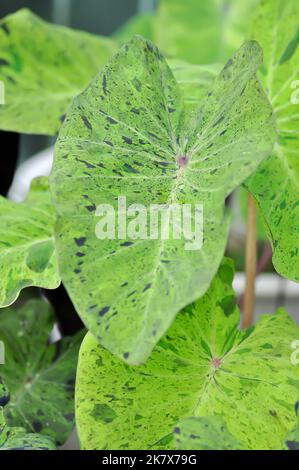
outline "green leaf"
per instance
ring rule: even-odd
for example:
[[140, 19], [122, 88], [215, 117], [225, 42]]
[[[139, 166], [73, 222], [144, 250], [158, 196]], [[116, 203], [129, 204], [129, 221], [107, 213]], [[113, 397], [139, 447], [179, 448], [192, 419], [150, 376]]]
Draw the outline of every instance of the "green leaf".
[[205, 66], [192, 64], [182, 61], [170, 59], [168, 60], [168, 64], [179, 86], [184, 99], [185, 106], [189, 108], [191, 111], [196, 110], [200, 103], [206, 96], [208, 92], [212, 87], [215, 80], [221, 71], [222, 66], [218, 64], [206, 65]]
[[224, 421], [217, 416], [211, 416], [207, 417], [198, 418], [192, 417], [181, 420], [174, 430], [174, 434], [177, 448], [181, 450], [242, 450], [243, 448], [236, 438], [230, 433]]
[[85, 338], [80, 351], [76, 387], [76, 421], [81, 443], [84, 449], [171, 449], [175, 447], [172, 433], [178, 422], [187, 417], [200, 417], [217, 416], [225, 422], [228, 430], [246, 449], [272, 449], [281, 448], [287, 431], [294, 428], [296, 421], [293, 410], [293, 405], [298, 395], [299, 369], [290, 363], [291, 343], [299, 334], [299, 328], [283, 309], [272, 315], [264, 315], [255, 327], [242, 331], [238, 330], [239, 313], [234, 304], [231, 284], [233, 277], [232, 261], [225, 260], [206, 295], [180, 313], [168, 332], [156, 347], [145, 365], [130, 367], [101, 347], [89, 332]]
[[226, 61], [242, 43], [247, 32], [248, 19], [258, 4], [258, 0], [189, 0], [185, 2], [178, 0], [160, 0], [157, 16], [155, 22], [153, 39], [165, 54], [196, 64], [203, 64]]
[[0, 196], [0, 306], [4, 307], [13, 303], [23, 288], [30, 286], [34, 286], [52, 289], [57, 288], [60, 284], [54, 240], [54, 233], [55, 213], [49, 191], [47, 178], [39, 178], [33, 181], [28, 198], [24, 203], [13, 202]]
[[31, 433], [32, 434], [27, 434], [23, 429], [19, 428], [11, 428], [7, 426], [3, 412], [3, 408], [0, 407], [0, 451], [5, 450], [55, 450], [56, 448], [55, 444], [49, 437]]
[[0, 25], [0, 80], [4, 83], [5, 91], [5, 105], [0, 105], [0, 129], [39, 134], [56, 134], [73, 97], [83, 90], [102, 65], [106, 62], [115, 49], [114, 42], [109, 39], [47, 23], [25, 8], [1, 20]]
[[[229, 221], [224, 208], [225, 199], [257, 166], [270, 153], [275, 135], [271, 108], [255, 76], [256, 71], [261, 62], [261, 51], [256, 42], [246, 43], [229, 62], [215, 81], [213, 88], [195, 115], [186, 111], [176, 82], [167, 64], [155, 46], [142, 38], [136, 37], [122, 48], [83, 93], [76, 98], [70, 109], [58, 139], [50, 185], [57, 211], [56, 242], [61, 276], [76, 309], [88, 328], [106, 348], [133, 364], [139, 364], [149, 356], [154, 346], [170, 325], [178, 311], [206, 291], [221, 261], [225, 247]], [[111, 204], [118, 215], [118, 196], [126, 197], [127, 207], [136, 202], [148, 208], [151, 204], [202, 204], [204, 212], [204, 241], [202, 249], [195, 251], [185, 250], [185, 239], [175, 240], [118, 238], [99, 240], [94, 232], [97, 224], [96, 209], [99, 204]]]
[[287, 278], [299, 281], [299, 148], [299, 100], [294, 105], [295, 88], [299, 74], [299, 58], [298, 37], [299, 25], [298, 19], [299, 13], [299, 3], [295, 0], [265, 0], [261, 4], [255, 20], [252, 34], [261, 44], [264, 50], [265, 61], [262, 78], [264, 84], [267, 90], [276, 115], [279, 138], [272, 155], [260, 165], [257, 172], [247, 181], [246, 185], [255, 198], [263, 214], [274, 252], [273, 263], [277, 271]]
[[66, 338], [54, 344], [49, 344], [49, 335], [54, 325], [54, 319], [51, 309], [48, 304], [40, 300], [33, 300], [18, 308], [8, 308], [0, 312], [0, 339], [5, 343], [6, 361], [5, 365], [1, 366], [0, 372], [11, 393], [11, 399], [5, 409], [5, 413], [8, 425], [22, 427], [29, 432], [37, 432], [48, 435], [58, 443], [62, 443], [66, 440], [74, 426], [74, 405], [73, 401], [75, 377], [78, 351], [82, 337], [81, 332], [73, 338]]

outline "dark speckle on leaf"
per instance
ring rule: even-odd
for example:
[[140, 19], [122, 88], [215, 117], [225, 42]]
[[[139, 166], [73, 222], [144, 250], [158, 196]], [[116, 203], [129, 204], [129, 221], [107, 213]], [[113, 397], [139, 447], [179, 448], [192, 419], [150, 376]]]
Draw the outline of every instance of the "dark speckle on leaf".
[[106, 76], [104, 73], [102, 83], [103, 89], [105, 96], [107, 93], [107, 83]]
[[4, 22], [2, 22], [1, 26], [0, 26], [3, 31], [8, 35], [10, 34], [10, 31], [8, 25]]
[[133, 242], [126, 241], [126, 242], [121, 243], [120, 247], [121, 246], [127, 247], [133, 245]]
[[81, 116], [81, 117], [85, 126], [90, 130], [92, 130], [92, 127], [89, 121], [86, 116], [82, 115]]
[[77, 238], [74, 238], [75, 242], [77, 246], [82, 246], [84, 245], [86, 241], [86, 237], [81, 237]]
[[0, 58], [0, 66], [8, 66], [9, 64], [9, 62], [7, 60]]
[[117, 121], [111, 117], [110, 116], [106, 116], [108, 117], [106, 118], [109, 123], [113, 125], [116, 125], [117, 123]]
[[231, 59], [229, 59], [226, 64], [224, 68], [224, 70], [228, 68], [233, 64], [233, 60]]
[[142, 85], [140, 81], [136, 78], [134, 78], [134, 81], [133, 79], [132, 83], [136, 90], [140, 92], [142, 87]]
[[41, 422], [38, 421], [34, 421], [32, 424], [33, 427], [35, 432], [39, 433], [42, 429], [42, 426]]
[[299, 450], [299, 442], [297, 441], [286, 441], [286, 444], [289, 450]]
[[86, 206], [87, 210], [90, 212], [94, 212], [96, 210], [96, 206], [94, 205], [88, 205], [90, 206]]
[[107, 424], [112, 422], [117, 416], [115, 412], [111, 407], [106, 404], [101, 404], [97, 403], [96, 405], [95, 403], [93, 410], [91, 414], [95, 419], [96, 421], [100, 421]]
[[132, 140], [129, 138], [125, 136], [122, 136], [122, 140], [123, 139], [125, 143], [130, 144], [132, 144]]
[[99, 316], [101, 316], [101, 317], [105, 315], [110, 309], [110, 307], [109, 306], [105, 306], [102, 310], [99, 311]]
[[153, 284], [149, 283], [144, 287], [143, 292], [147, 291], [152, 285]]
[[10, 400], [10, 394], [8, 394], [10, 393], [6, 394], [0, 397], [0, 407], [3, 407], [7, 405], [7, 404]]
[[132, 167], [132, 166], [127, 163], [125, 164], [124, 165], [124, 169], [125, 169], [131, 173], [137, 174], [141, 173], [136, 169]]

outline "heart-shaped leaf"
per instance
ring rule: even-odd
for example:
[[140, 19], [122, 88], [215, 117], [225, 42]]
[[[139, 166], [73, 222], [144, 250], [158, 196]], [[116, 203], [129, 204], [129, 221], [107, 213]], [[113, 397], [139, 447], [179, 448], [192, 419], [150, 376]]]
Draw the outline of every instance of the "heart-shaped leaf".
[[36, 432], [48, 435], [58, 443], [62, 443], [66, 440], [74, 426], [74, 406], [73, 399], [78, 350], [82, 339], [82, 332], [78, 333], [74, 338], [66, 338], [54, 344], [49, 344], [49, 335], [54, 325], [54, 318], [49, 305], [40, 300], [33, 300], [18, 308], [8, 308], [0, 311], [0, 339], [4, 342], [6, 359], [5, 365], [1, 366], [0, 373], [11, 393], [11, 398], [5, 409], [5, 414], [8, 425], [26, 428], [26, 432]]
[[0, 129], [39, 134], [56, 134], [66, 111], [74, 96], [81, 92], [110, 56], [115, 49], [114, 42], [109, 39], [47, 23], [26, 9], [22, 9], [16, 13], [8, 16], [0, 21], [0, 79], [4, 88], [4, 105], [0, 104]]
[[[228, 230], [228, 221], [224, 209], [225, 198], [246, 178], [269, 153], [276, 138], [271, 108], [254, 74], [261, 63], [261, 50], [256, 42], [246, 43], [229, 62], [215, 81], [213, 88], [195, 115], [185, 111], [178, 86], [166, 62], [153, 44], [137, 36], [121, 49], [71, 107], [58, 139], [50, 185], [58, 215], [56, 239], [61, 276], [71, 298], [85, 324], [106, 348], [133, 364], [139, 364], [147, 358], [154, 346], [170, 325], [178, 311], [206, 291], [222, 259]], [[96, 208], [102, 204], [110, 204], [119, 218], [122, 212], [118, 210], [118, 196], [126, 197], [127, 207], [137, 203], [147, 210], [155, 204], [166, 206], [176, 204], [180, 208], [186, 204], [203, 206], [204, 243], [201, 249], [188, 251], [185, 239], [168, 239], [151, 237], [149, 232], [139, 241], [122, 233], [114, 239], [99, 240], [96, 235]], [[157, 223], [161, 235], [161, 220]]]
[[272, 315], [264, 315], [255, 327], [241, 332], [238, 328], [240, 317], [235, 305], [231, 284], [233, 277], [233, 268], [230, 260], [225, 260], [206, 295], [180, 313], [169, 331], [158, 344], [144, 366], [130, 367], [100, 346], [92, 335], [88, 333], [81, 347], [78, 366], [76, 390], [76, 420], [82, 447], [87, 449], [167, 449], [175, 447], [172, 433], [178, 422], [186, 417], [198, 417], [217, 416], [223, 419], [229, 431], [246, 449], [272, 449], [281, 448], [287, 431], [293, 429], [297, 420], [293, 411], [298, 394], [299, 368], [292, 365], [290, 359], [292, 341], [299, 336], [299, 328], [283, 309]]
[[297, 0], [266, 0], [261, 3], [254, 24], [252, 36], [260, 42], [264, 50], [265, 62], [263, 70], [262, 80], [267, 90], [276, 115], [279, 138], [272, 155], [260, 165], [257, 172], [247, 181], [246, 185], [257, 201], [266, 223], [266, 230], [270, 237], [274, 251], [273, 263], [277, 271], [282, 275], [299, 282], [299, 95], [298, 90], [299, 80], [299, 4]]
[[181, 420], [179, 424], [175, 427], [174, 432], [175, 440], [177, 448], [181, 450], [242, 450], [243, 448], [236, 438], [230, 433], [224, 421], [217, 416], [210, 416], [200, 418], [192, 417]]
[[54, 233], [55, 213], [48, 187], [48, 182], [46, 178], [37, 178], [32, 184], [28, 199], [23, 203], [16, 203], [0, 196], [0, 308], [12, 304], [24, 287], [35, 286], [51, 289], [57, 288], [60, 283], [54, 241]]

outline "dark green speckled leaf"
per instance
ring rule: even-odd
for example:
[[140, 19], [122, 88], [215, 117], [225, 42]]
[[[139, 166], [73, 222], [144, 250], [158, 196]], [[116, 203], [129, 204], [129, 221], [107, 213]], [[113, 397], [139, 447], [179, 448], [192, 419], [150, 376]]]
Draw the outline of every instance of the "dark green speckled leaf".
[[242, 450], [243, 448], [236, 438], [229, 432], [224, 421], [220, 418], [216, 416], [210, 416], [198, 418], [194, 417], [186, 418], [180, 421], [174, 430], [176, 446], [179, 450]]
[[89, 332], [80, 349], [76, 388], [76, 421], [82, 446], [86, 449], [174, 449], [173, 430], [181, 418], [217, 416], [225, 421], [228, 431], [247, 449], [281, 449], [286, 433], [294, 428], [297, 420], [293, 410], [298, 396], [299, 369], [290, 363], [291, 342], [299, 336], [299, 328], [283, 309], [272, 315], [263, 315], [255, 328], [242, 331], [238, 330], [240, 317], [235, 305], [231, 284], [234, 274], [232, 264], [229, 260], [225, 260], [206, 295], [180, 313], [168, 332], [158, 344], [144, 366], [130, 367], [101, 347]]
[[204, 65], [205, 66], [190, 64], [186, 62], [172, 59], [168, 59], [168, 63], [179, 86], [184, 100], [185, 105], [190, 111], [196, 110], [199, 104], [206, 96], [208, 92], [212, 87], [215, 80], [221, 71], [222, 65], [218, 64]]
[[264, 85], [267, 90], [276, 115], [279, 138], [272, 155], [260, 165], [257, 171], [245, 184], [258, 202], [266, 224], [266, 231], [270, 238], [274, 252], [273, 257], [273, 263], [276, 269], [281, 275], [299, 282], [299, 98], [298, 88], [299, 70], [299, 0], [263, 0], [257, 14], [253, 27], [252, 36], [259, 41], [264, 50], [265, 62], [261, 77]]
[[82, 339], [82, 332], [73, 338], [66, 338], [54, 344], [49, 344], [49, 334], [54, 324], [54, 319], [51, 309], [48, 304], [40, 300], [33, 300], [18, 308], [8, 308], [0, 311], [0, 339], [5, 343], [6, 362], [0, 369], [0, 373], [11, 393], [11, 398], [5, 409], [5, 413], [8, 425], [22, 427], [28, 432], [36, 432], [48, 435], [58, 443], [62, 443], [66, 440], [74, 426], [74, 406], [73, 399], [78, 350]]
[[48, 182], [46, 178], [39, 178], [33, 181], [28, 198], [24, 203], [17, 203], [0, 196], [0, 308], [12, 304], [24, 287], [34, 286], [52, 289], [57, 288], [60, 283], [54, 241], [54, 233], [55, 213], [48, 188]]
[[16, 13], [8, 16], [0, 21], [0, 79], [5, 85], [5, 105], [0, 105], [0, 129], [39, 134], [56, 134], [66, 111], [74, 96], [81, 92], [101, 67], [108, 59], [115, 49], [114, 42], [107, 38], [91, 35], [87, 33], [73, 30], [60, 26], [47, 23], [26, 9], [22, 9]]
[[[133, 364], [139, 364], [149, 356], [154, 346], [170, 325], [178, 311], [206, 291], [222, 259], [228, 231], [228, 219], [224, 206], [225, 199], [257, 166], [270, 153], [275, 136], [272, 111], [255, 75], [261, 63], [261, 49], [256, 42], [246, 43], [227, 64], [215, 81], [212, 89], [195, 115], [184, 109], [184, 103], [177, 83], [164, 59], [154, 45], [140, 37], [136, 37], [119, 51], [83, 93], [74, 100], [60, 133], [56, 148], [54, 165], [50, 181], [51, 190], [58, 215], [56, 241], [61, 276], [71, 298], [85, 324], [106, 348]], [[95, 215], [96, 207], [103, 203], [112, 205], [117, 213], [117, 197], [126, 196], [128, 206], [136, 202], [147, 207], [151, 204], [203, 204], [204, 220], [204, 242], [201, 250], [189, 251], [185, 250], [185, 240], [132, 240], [125, 239], [97, 240], [95, 230], [98, 219]], [[186, 163], [181, 165], [181, 156]]]
[[24, 429], [20, 428], [11, 428], [7, 426], [4, 414], [3, 408], [0, 407], [0, 451], [5, 450], [55, 450], [56, 448], [54, 442], [48, 437], [33, 433], [27, 434]]

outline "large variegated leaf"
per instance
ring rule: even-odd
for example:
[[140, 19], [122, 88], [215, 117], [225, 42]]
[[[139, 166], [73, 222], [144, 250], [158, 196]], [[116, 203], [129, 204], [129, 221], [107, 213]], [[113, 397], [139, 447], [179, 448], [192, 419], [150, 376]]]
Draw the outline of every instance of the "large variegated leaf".
[[263, 0], [254, 23], [252, 36], [258, 40], [264, 49], [265, 62], [263, 70], [262, 80], [267, 90], [276, 115], [279, 138], [271, 157], [261, 164], [257, 172], [245, 183], [256, 199], [266, 223], [266, 230], [270, 237], [274, 251], [273, 262], [276, 269], [279, 273], [288, 278], [299, 281], [299, 101], [298, 97], [299, 61], [299, 2], [295, 0]]
[[181, 450], [242, 450], [243, 448], [236, 438], [229, 432], [224, 421], [217, 416], [200, 417], [194, 417], [186, 418], [180, 421], [174, 430], [174, 435], [177, 448]]
[[81, 92], [110, 56], [115, 49], [114, 42], [106, 38], [94, 36], [84, 32], [75, 31], [61, 26], [48, 24], [26, 9], [22, 9], [16, 13], [8, 16], [0, 21], [0, 79], [3, 83], [5, 88], [5, 104], [0, 106], [0, 129], [39, 134], [56, 134], [66, 111], [74, 96]]
[[234, 51], [242, 44], [248, 28], [248, 20], [259, 0], [190, 0], [186, 1], [178, 0], [160, 0], [156, 19], [151, 29], [153, 39], [165, 54], [196, 64], [203, 64], [226, 61]]
[[55, 450], [56, 448], [55, 444], [49, 437], [40, 435], [35, 433], [28, 434], [24, 429], [20, 428], [12, 428], [7, 425], [5, 420], [4, 413], [2, 408], [0, 408], [0, 451], [5, 450]]
[[78, 352], [82, 337], [81, 332], [73, 338], [66, 338], [56, 343], [49, 345], [49, 336], [54, 324], [54, 318], [49, 305], [40, 300], [33, 300], [18, 308], [8, 308], [0, 311], [0, 339], [5, 343], [6, 364], [1, 366], [0, 373], [10, 391], [11, 396], [10, 401], [5, 408], [5, 416], [9, 426], [22, 427], [28, 432], [36, 432], [48, 435], [58, 443], [62, 443], [66, 440], [74, 426], [74, 386]]
[[[85, 324], [106, 348], [133, 364], [141, 363], [147, 358], [154, 346], [170, 325], [179, 310], [203, 294], [207, 289], [222, 259], [228, 230], [228, 220], [224, 210], [224, 202], [228, 194], [245, 179], [270, 152], [275, 138], [272, 110], [255, 75], [261, 61], [261, 51], [256, 42], [246, 43], [227, 64], [215, 81], [212, 89], [195, 115], [185, 112], [183, 100], [176, 81], [163, 57], [153, 44], [137, 36], [122, 48], [81, 95], [75, 99], [60, 133], [56, 147], [53, 171], [51, 177], [51, 188], [58, 215], [56, 239], [61, 276], [70, 296]], [[95, 233], [97, 222], [96, 209], [99, 204], [111, 204], [118, 215], [118, 196], [126, 197], [127, 207], [138, 202], [147, 208], [154, 204], [203, 205], [204, 243], [200, 250], [186, 251], [185, 240], [155, 238], [133, 239], [125, 234], [115, 239], [98, 240]]]
[[145, 365], [130, 367], [101, 347], [91, 333], [87, 334], [80, 351], [76, 388], [76, 420], [82, 447], [87, 449], [166, 449], [174, 447], [173, 430], [182, 418], [217, 416], [225, 422], [228, 430], [245, 449], [281, 449], [287, 432], [293, 429], [297, 421], [294, 411], [294, 404], [298, 397], [299, 369], [290, 363], [291, 343], [299, 334], [299, 328], [283, 309], [272, 315], [264, 315], [255, 327], [242, 331], [238, 330], [239, 314], [235, 306], [232, 288], [233, 270], [230, 261], [224, 261], [207, 294], [195, 303], [184, 309], [177, 317], [169, 331], [158, 344]]
[[0, 196], [0, 308], [12, 304], [22, 289], [29, 286], [36, 286], [51, 289], [57, 288], [60, 282], [54, 243], [54, 233], [55, 213], [49, 192], [47, 179], [41, 178], [34, 180], [27, 200], [23, 203], [16, 203]]

